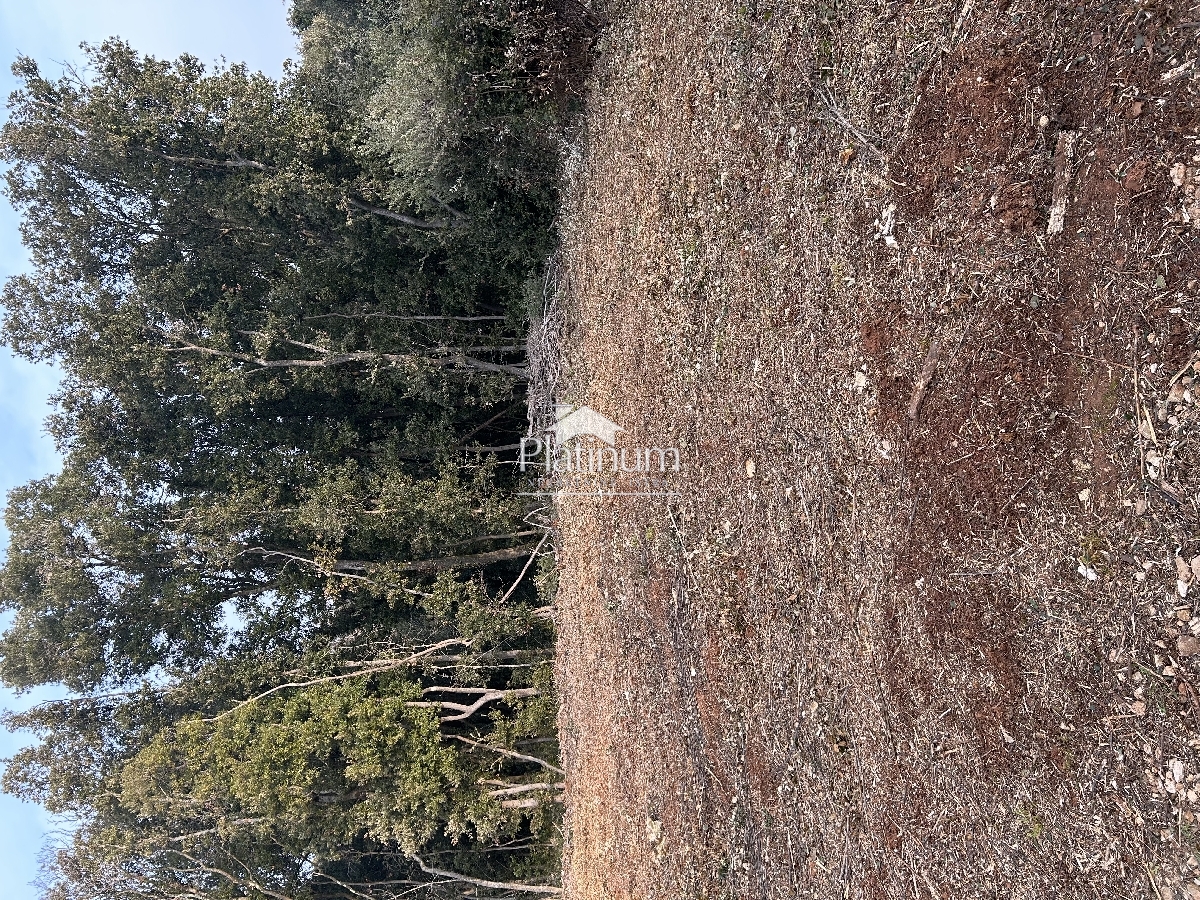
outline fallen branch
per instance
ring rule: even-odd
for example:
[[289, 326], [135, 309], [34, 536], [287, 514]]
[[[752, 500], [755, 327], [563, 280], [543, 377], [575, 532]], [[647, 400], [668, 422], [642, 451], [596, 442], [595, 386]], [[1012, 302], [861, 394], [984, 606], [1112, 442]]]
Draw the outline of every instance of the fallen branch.
[[1052, 203], [1046, 233], [1052, 235], [1061, 233], [1064, 227], [1064, 221], [1070, 193], [1069, 187], [1072, 175], [1072, 166], [1074, 159], [1076, 142], [1078, 135], [1078, 131], [1060, 131], [1057, 137], [1055, 157], [1055, 171]]
[[935, 335], [931, 340], [930, 346], [925, 362], [916, 382], [907, 412], [908, 420], [915, 420], [926, 393], [928, 387], [936, 371], [941, 349], [940, 338]]
[[879, 158], [886, 159], [886, 155], [863, 132], [853, 125], [833, 100], [832, 94], [819, 84], [813, 89], [827, 111], [827, 116], [817, 116], [816, 119], [839, 125], [862, 143], [869, 150]]

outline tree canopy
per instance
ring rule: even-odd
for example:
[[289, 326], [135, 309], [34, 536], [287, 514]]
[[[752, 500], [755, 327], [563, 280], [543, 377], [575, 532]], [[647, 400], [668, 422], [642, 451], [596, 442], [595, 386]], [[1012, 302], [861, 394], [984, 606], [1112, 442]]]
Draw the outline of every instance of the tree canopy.
[[565, 95], [550, 89], [550, 38], [530, 52], [531, 22], [554, 23], [558, 7], [423, 0], [400, 9], [391, 4], [298, 0], [291, 11], [304, 56], [276, 82], [237, 64], [211, 71], [194, 58], [151, 59], [117, 39], [85, 48], [86, 64], [53, 78], [22, 56], [0, 147], [33, 268], [4, 285], [3, 340], [20, 356], [55, 362], [65, 374], [49, 426], [63, 456], [63, 471], [13, 490], [5, 513], [11, 539], [0, 577], [0, 608], [14, 615], [0, 642], [0, 678], [15, 689], [64, 684], [71, 696], [7, 718], [39, 739], [8, 762], [4, 788], [68, 818], [76, 827], [48, 871], [47, 898], [389, 898], [419, 889], [433, 896], [556, 893], [558, 780], [544, 531], [520, 496], [517, 474], [488, 448], [512, 444], [523, 426], [524, 336], [529, 302], [553, 242], [557, 132]]

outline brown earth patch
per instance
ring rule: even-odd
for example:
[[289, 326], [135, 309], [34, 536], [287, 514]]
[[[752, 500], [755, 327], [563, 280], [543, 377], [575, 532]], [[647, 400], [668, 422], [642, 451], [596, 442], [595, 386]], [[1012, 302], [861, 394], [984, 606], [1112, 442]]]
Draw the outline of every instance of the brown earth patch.
[[[589, 404], [623, 426], [626, 446], [679, 446], [684, 470], [664, 481], [675, 496], [559, 497], [559, 693], [568, 776], [565, 887], [570, 897], [1156, 897], [1200, 895], [1200, 741], [1196, 659], [1178, 650], [1198, 635], [1183, 574], [1200, 550], [1195, 396], [1200, 233], [1190, 218], [1200, 171], [1196, 78], [1163, 76], [1198, 54], [1200, 34], [1188, 4], [775, 4], [666, 2], [613, 9], [568, 182], [563, 279], [569, 330], [564, 400]], [[1047, 234], [1056, 204], [1064, 227]]]

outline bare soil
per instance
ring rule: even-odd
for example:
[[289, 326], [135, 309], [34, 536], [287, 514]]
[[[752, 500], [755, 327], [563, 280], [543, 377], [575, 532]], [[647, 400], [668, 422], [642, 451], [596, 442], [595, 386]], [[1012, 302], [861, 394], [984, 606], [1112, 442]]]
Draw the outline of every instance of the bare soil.
[[1187, 3], [914, 3], [633, 0], [611, 10], [570, 170], [558, 299], [566, 322], [559, 400], [590, 405], [622, 426], [618, 447], [680, 447], [682, 464], [661, 495], [578, 497], [565, 477], [557, 504], [560, 721], [567, 775], [565, 891], [569, 898], [769, 898], [1200, 897], [1200, 613], [1190, 604], [1200, 593], [1200, 343], [1200, 72], [1200, 7]]

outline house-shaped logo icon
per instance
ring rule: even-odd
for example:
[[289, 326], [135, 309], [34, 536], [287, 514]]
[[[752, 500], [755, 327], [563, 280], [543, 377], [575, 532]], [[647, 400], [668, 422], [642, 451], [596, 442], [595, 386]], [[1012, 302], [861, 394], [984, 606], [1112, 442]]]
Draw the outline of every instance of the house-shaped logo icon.
[[547, 430], [555, 435], [555, 443], [561, 447], [574, 438], [583, 435], [592, 435], [610, 446], [615, 445], [616, 433], [624, 430], [614, 422], [587, 406], [583, 406], [576, 409], [566, 405], [556, 407], [557, 422]]

